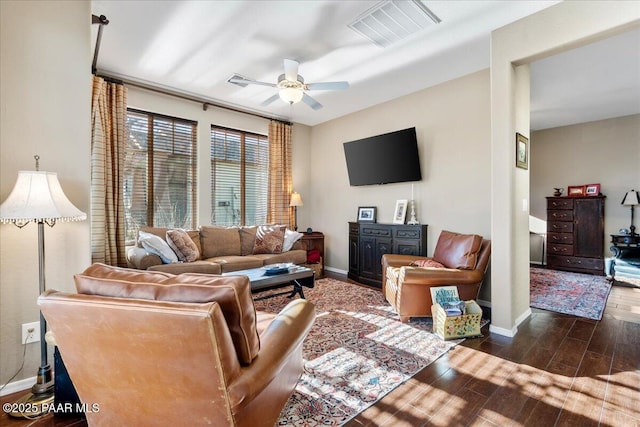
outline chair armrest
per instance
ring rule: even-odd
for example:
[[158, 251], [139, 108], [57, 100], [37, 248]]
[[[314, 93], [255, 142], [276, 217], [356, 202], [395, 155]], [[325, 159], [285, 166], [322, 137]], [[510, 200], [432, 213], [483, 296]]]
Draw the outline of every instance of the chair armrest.
[[127, 262], [129, 267], [141, 270], [145, 270], [152, 266], [162, 264], [162, 260], [158, 255], [152, 254], [148, 252], [143, 248], [132, 246], [127, 252]]
[[[315, 306], [303, 298], [292, 301], [277, 315], [260, 336], [261, 344], [260, 352], [250, 365], [241, 368], [239, 376], [231, 381], [228, 388], [231, 403], [234, 414], [238, 410], [237, 406], [243, 406], [251, 401], [277, 377], [285, 375], [283, 371], [287, 369], [294, 369], [302, 364], [302, 358], [299, 352], [303, 342], [315, 320]], [[288, 367], [296, 355], [301, 359], [292, 366]], [[296, 375], [299, 378], [301, 372]]]
[[483, 272], [479, 270], [467, 270], [438, 268], [405, 267], [404, 276], [402, 286], [417, 286], [452, 285], [464, 285], [477, 284], [483, 280]]
[[397, 267], [408, 266], [413, 262], [417, 260], [424, 260], [431, 259], [431, 257], [428, 257], [413, 255], [387, 254], [382, 255], [382, 267], [385, 272], [387, 267]]

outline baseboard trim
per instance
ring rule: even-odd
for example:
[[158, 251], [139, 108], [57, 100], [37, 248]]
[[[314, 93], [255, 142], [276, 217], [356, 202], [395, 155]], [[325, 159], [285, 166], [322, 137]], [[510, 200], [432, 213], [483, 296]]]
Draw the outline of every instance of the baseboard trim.
[[325, 266], [324, 269], [335, 273], [346, 275], [348, 274], [348, 271], [339, 269], [333, 267]]
[[38, 378], [34, 377], [28, 378], [13, 382], [9, 383], [4, 387], [0, 393], [0, 396], [3, 396], [30, 389], [36, 382]]
[[513, 337], [517, 334], [519, 325], [531, 316], [532, 313], [531, 308], [527, 308], [524, 313], [523, 313], [516, 319], [515, 324], [511, 329], [508, 329], [495, 326], [492, 323], [489, 327], [489, 332], [508, 337]]

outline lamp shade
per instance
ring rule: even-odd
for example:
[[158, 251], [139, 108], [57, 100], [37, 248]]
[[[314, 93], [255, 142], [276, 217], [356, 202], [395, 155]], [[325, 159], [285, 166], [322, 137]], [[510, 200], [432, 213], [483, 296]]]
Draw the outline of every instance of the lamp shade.
[[639, 205], [640, 203], [640, 193], [639, 193], [634, 190], [629, 190], [625, 195], [621, 203], [623, 205], [630, 206]]
[[300, 194], [296, 192], [291, 193], [291, 197], [290, 206], [294, 207], [295, 206], [303, 206], [303, 202]]
[[32, 221], [37, 222], [54, 223], [58, 221], [81, 221], [86, 219], [86, 214], [78, 209], [68, 200], [61, 187], [56, 173], [40, 171], [19, 171], [15, 186], [10, 194], [0, 207], [0, 223], [26, 223]]

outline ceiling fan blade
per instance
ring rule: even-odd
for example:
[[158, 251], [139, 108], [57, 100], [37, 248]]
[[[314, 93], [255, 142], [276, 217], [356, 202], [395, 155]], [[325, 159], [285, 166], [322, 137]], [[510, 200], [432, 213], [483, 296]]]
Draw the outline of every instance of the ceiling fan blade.
[[230, 83], [238, 85], [242, 87], [245, 87], [250, 84], [260, 85], [265, 86], [272, 87], [276, 87], [276, 84], [272, 83], [261, 82], [259, 81], [248, 79], [237, 74], [232, 76], [227, 80]]
[[303, 97], [302, 101], [308, 105], [314, 110], [317, 110], [323, 107], [323, 105], [305, 93], [304, 95], [303, 93]]
[[290, 81], [295, 82], [297, 81], [298, 77], [298, 72], [299, 64], [297, 61], [286, 59], [284, 59], [284, 64], [285, 78]]
[[305, 85], [305, 89], [310, 90], [341, 90], [349, 88], [349, 83], [345, 81], [338, 82], [330, 82], [310, 83]]
[[261, 103], [261, 106], [267, 106], [269, 105], [279, 98], [279, 94], [276, 93], [276, 94], [270, 97]]

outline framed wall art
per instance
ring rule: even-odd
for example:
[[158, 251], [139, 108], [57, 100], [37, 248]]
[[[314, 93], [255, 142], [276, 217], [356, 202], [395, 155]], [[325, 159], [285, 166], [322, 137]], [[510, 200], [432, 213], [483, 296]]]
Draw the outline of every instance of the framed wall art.
[[358, 210], [358, 214], [357, 221], [360, 222], [366, 222], [375, 223], [376, 221], [376, 207], [359, 207]]
[[529, 156], [528, 143], [528, 138], [516, 132], [516, 167], [524, 169], [528, 169], [528, 160]]
[[394, 216], [393, 223], [396, 224], [404, 224], [406, 216], [408, 201], [407, 199], [403, 199], [401, 200], [397, 200], [394, 212]]

